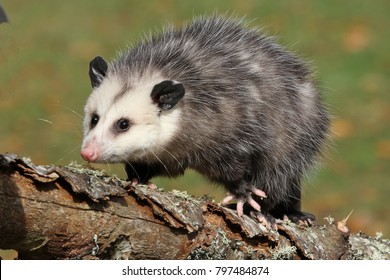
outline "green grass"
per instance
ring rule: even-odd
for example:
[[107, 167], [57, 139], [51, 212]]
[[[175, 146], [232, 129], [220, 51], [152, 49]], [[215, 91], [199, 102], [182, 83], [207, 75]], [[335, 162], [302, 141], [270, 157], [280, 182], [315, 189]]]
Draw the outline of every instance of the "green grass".
[[[326, 100], [335, 115], [334, 130], [337, 134], [322, 166], [305, 185], [303, 205], [306, 210], [315, 213], [321, 223], [324, 216], [332, 215], [337, 219], [343, 219], [353, 209], [349, 224], [353, 230], [362, 230], [370, 234], [380, 231], [390, 238], [389, 202], [390, 192], [390, 54], [390, 26], [388, 16], [390, 2], [386, 0], [324, 1], [221, 1], [125, 1], [91, 1], [61, 0], [21, 1], [2, 0], [2, 3], [12, 23], [0, 25], [0, 152], [11, 152], [31, 157], [35, 163], [64, 165], [72, 161], [83, 162], [78, 153], [82, 138], [81, 127], [84, 103], [91, 90], [87, 73], [89, 61], [98, 54], [110, 58], [115, 57], [117, 51], [123, 49], [143, 36], [169, 22], [179, 25], [194, 15], [228, 11], [240, 16], [246, 15], [252, 26], [262, 26], [267, 33], [278, 36], [279, 41], [309, 60], [317, 70], [317, 77], [323, 89]], [[209, 194], [220, 200], [224, 191], [202, 179], [192, 171], [186, 176], [177, 180], [157, 179], [158, 184], [168, 189], [172, 187], [184, 189], [195, 195]], [[111, 165], [100, 167], [124, 177], [123, 168]]]

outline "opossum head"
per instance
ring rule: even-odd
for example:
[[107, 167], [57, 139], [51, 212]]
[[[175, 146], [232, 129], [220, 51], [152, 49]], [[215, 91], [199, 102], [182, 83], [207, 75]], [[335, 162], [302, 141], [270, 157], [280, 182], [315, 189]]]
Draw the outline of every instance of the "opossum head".
[[89, 74], [93, 90], [85, 105], [85, 116], [83, 124], [84, 137], [81, 152], [81, 156], [88, 162], [124, 162], [132, 160], [145, 160], [156, 158], [174, 136], [178, 129], [181, 111], [180, 101], [183, 97], [185, 92], [184, 87], [181, 83], [165, 78], [156, 71], [134, 77], [125, 77], [130, 74], [118, 73], [118, 69], [114, 69], [107, 64], [103, 58], [97, 57], [90, 62]]

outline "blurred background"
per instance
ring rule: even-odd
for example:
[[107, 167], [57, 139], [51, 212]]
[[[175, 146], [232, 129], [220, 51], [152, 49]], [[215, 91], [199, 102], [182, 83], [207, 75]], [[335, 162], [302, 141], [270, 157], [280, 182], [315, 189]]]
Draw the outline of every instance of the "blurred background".
[[[371, 235], [382, 232], [386, 238], [390, 237], [390, 75], [390, 22], [389, 18], [390, 2], [386, 0], [314, 1], [310, 0], [296, 1], [233, 1], [219, 0], [175, 1], [83, 0], [42, 0], [38, 1], [18, 0], [0, 0], [11, 23], [0, 24], [0, 153], [10, 152], [30, 157], [35, 164], [47, 164], [66, 165], [73, 161], [84, 163], [79, 154], [82, 137], [82, 123], [83, 107], [91, 90], [88, 75], [88, 62], [98, 54], [110, 59], [114, 58], [118, 50], [123, 50], [149, 32], [158, 30], [168, 22], [179, 26], [196, 15], [228, 12], [247, 17], [252, 27], [261, 27], [268, 34], [277, 36], [279, 42], [309, 61], [315, 69], [327, 103], [335, 117], [332, 128], [333, 140], [319, 169], [305, 182], [303, 204], [304, 210], [315, 214], [319, 223], [324, 223], [323, 217], [331, 216], [340, 221], [353, 211], [348, 223], [352, 231], [362, 231]], [[196, 196], [207, 194], [219, 202], [224, 194], [223, 188], [209, 183], [190, 170], [186, 176], [175, 180], [157, 179], [153, 181], [166, 190], [173, 188], [184, 190]], [[98, 165], [101, 169], [124, 178], [125, 174], [123, 168], [117, 165]]]

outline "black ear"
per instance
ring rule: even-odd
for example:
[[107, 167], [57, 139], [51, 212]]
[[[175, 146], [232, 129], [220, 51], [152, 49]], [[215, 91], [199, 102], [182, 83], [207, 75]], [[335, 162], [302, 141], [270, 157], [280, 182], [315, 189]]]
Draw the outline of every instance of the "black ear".
[[106, 74], [108, 67], [107, 63], [106, 62], [102, 57], [98, 56], [97, 56], [90, 62], [89, 67], [89, 74], [91, 82], [91, 84], [93, 88], [98, 87], [101, 83]]
[[151, 93], [151, 97], [154, 103], [155, 103], [163, 110], [168, 110], [175, 106], [183, 97], [185, 93], [184, 87], [182, 84], [172, 80], [165, 80], [160, 83], [155, 85]]

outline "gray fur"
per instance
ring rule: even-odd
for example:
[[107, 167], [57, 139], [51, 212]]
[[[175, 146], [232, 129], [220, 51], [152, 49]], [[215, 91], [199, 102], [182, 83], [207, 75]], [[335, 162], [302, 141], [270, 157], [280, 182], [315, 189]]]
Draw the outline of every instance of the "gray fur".
[[140, 77], [149, 75], [155, 71], [168, 79], [174, 80], [183, 84], [186, 92], [183, 98], [177, 105], [182, 111], [179, 132], [165, 148], [165, 153], [159, 155], [155, 161], [135, 162], [126, 165], [130, 177], [142, 173], [141, 180], [146, 181], [156, 175], [178, 176], [187, 168], [195, 169], [212, 181], [223, 184], [228, 190], [238, 198], [250, 195], [249, 189], [253, 186], [262, 190], [267, 194], [267, 198], [259, 202], [263, 212], [280, 218], [285, 214], [293, 216], [302, 214], [299, 210], [301, 180], [313, 165], [325, 141], [329, 127], [329, 117], [322, 103], [320, 94], [312, 79], [312, 75], [307, 65], [294, 55], [277, 44], [273, 38], [263, 35], [260, 31], [248, 28], [241, 20], [231, 19], [216, 16], [211, 18], [199, 17], [182, 29], [167, 28], [160, 34], [150, 37], [121, 54], [114, 62], [109, 65], [108, 74], [119, 76], [127, 88], [131, 88], [132, 83]]

